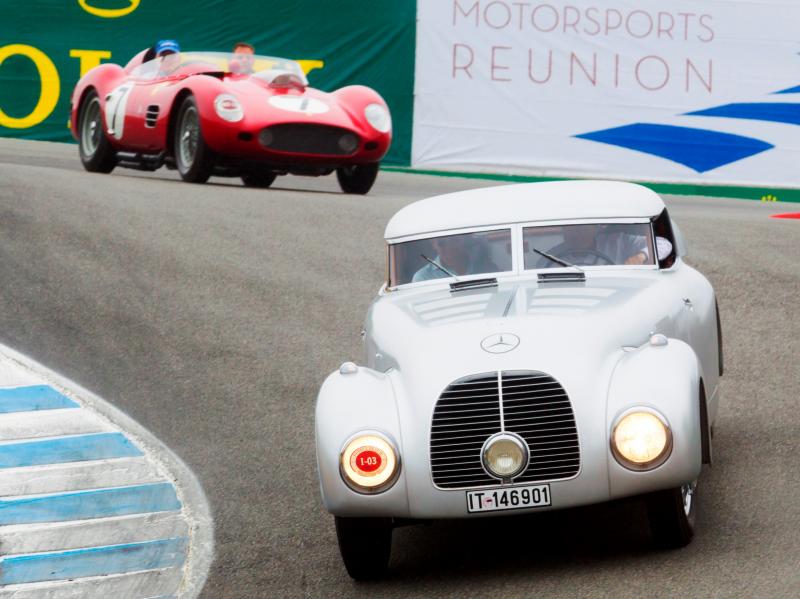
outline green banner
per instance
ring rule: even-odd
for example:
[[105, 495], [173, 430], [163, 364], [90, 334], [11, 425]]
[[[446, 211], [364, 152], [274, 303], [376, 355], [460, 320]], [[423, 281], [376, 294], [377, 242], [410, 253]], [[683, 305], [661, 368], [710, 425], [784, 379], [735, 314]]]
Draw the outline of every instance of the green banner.
[[328, 92], [352, 83], [372, 87], [384, 97], [393, 113], [394, 139], [384, 164], [409, 165], [412, 122], [416, 3], [385, 0], [359, 1], [296, 0], [291, 2], [228, 0], [172, 0], [168, 2], [153, 0], [3, 0], [0, 4], [0, 136], [57, 141], [71, 141], [68, 125], [70, 94], [80, 75], [103, 61], [125, 65], [132, 56], [161, 39], [176, 39], [184, 51], [231, 51], [233, 44], [242, 40], [255, 46], [256, 53], [313, 62], [307, 76], [312, 86]]

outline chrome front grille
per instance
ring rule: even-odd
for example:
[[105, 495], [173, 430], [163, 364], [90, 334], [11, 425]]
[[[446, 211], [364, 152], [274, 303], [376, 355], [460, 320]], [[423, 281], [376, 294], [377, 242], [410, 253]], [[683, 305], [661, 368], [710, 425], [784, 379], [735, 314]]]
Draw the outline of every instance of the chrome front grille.
[[459, 379], [448, 386], [441, 395], [434, 410], [431, 433], [431, 466], [434, 485], [446, 489], [498, 485], [500, 481], [486, 473], [481, 464], [481, 447], [492, 434], [503, 431], [515, 432], [526, 441], [530, 454], [529, 467], [512, 481], [525, 482], [571, 478], [580, 468], [579, 446], [574, 416], [569, 399], [560, 384], [548, 374], [532, 371], [505, 371], [480, 374]]

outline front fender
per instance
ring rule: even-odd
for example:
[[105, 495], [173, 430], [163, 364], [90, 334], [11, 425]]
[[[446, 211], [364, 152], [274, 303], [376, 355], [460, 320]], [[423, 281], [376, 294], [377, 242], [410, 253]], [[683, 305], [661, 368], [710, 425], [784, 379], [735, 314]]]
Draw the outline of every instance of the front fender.
[[[343, 374], [337, 371], [328, 376], [318, 394], [315, 417], [316, 448], [318, 469], [323, 503], [327, 510], [338, 516], [359, 516], [382, 515], [389, 511], [400, 516], [409, 512], [405, 473], [403, 466], [403, 446], [394, 390], [389, 375], [361, 366], [355, 373]], [[349, 488], [342, 480], [339, 465], [340, 454], [349, 438], [364, 430], [376, 431], [384, 434], [394, 443], [399, 452], [400, 474], [395, 484], [384, 492], [374, 495], [361, 494]]]
[[644, 406], [657, 411], [667, 420], [672, 432], [673, 446], [669, 458], [661, 465], [650, 471], [634, 472], [619, 464], [608, 447], [609, 494], [612, 499], [658, 490], [677, 487], [697, 478], [701, 469], [702, 455], [701, 442], [700, 387], [701, 372], [697, 356], [689, 345], [677, 339], [669, 339], [666, 345], [660, 346], [647, 344], [624, 354], [612, 376], [608, 393], [606, 423], [609, 442], [617, 420], [622, 413], [637, 406]]

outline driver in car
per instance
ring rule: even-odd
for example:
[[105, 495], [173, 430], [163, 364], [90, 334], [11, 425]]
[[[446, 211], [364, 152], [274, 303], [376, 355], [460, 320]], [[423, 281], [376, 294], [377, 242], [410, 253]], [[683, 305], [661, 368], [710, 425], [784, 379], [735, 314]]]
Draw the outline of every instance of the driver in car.
[[233, 73], [244, 74], [252, 74], [254, 70], [254, 63], [255, 59], [254, 54], [255, 49], [251, 44], [244, 42], [237, 42], [233, 48], [233, 56], [229, 64], [230, 71]]
[[[564, 241], [548, 250], [551, 255], [582, 265], [595, 265], [614, 264], [639, 265], [647, 263], [649, 259], [649, 254], [647, 237], [643, 235], [635, 235], [613, 226], [591, 225], [570, 225], [563, 228]], [[553, 264], [548, 258], [542, 257], [538, 267], [546, 267]]]
[[485, 243], [468, 235], [461, 234], [431, 239], [433, 249], [437, 252], [433, 259], [422, 256], [428, 263], [417, 271], [413, 276], [412, 283], [451, 276], [496, 272], [500, 270], [491, 260], [488, 256], [488, 248]]
[[168, 76], [181, 65], [180, 46], [176, 40], [161, 40], [154, 46], [156, 58], [161, 58], [157, 77], [163, 77]]

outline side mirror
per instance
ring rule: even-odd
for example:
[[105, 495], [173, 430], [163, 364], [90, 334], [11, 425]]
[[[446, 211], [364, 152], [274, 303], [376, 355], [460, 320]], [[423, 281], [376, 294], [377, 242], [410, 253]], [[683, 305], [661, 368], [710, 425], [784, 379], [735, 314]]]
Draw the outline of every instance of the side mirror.
[[673, 248], [673, 244], [667, 239], [663, 237], [657, 236], [656, 239], [656, 250], [657, 258], [660, 263], [668, 258], [672, 254]]
[[670, 219], [672, 229], [676, 244], [676, 252], [679, 257], [684, 258], [688, 255], [688, 250], [685, 239], [683, 236], [681, 231], [677, 224], [674, 220]]

